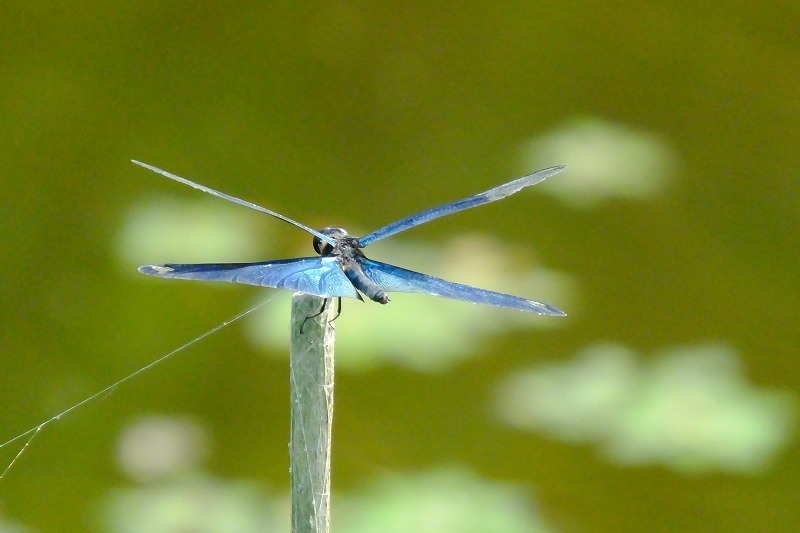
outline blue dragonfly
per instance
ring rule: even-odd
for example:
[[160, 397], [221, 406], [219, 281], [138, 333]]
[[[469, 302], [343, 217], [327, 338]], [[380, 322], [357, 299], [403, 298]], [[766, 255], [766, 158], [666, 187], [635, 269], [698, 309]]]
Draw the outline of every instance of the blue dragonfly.
[[547, 304], [515, 296], [455, 283], [367, 258], [361, 250], [372, 243], [440, 217], [501, 199], [540, 182], [564, 169], [564, 165], [550, 167], [511, 181], [470, 197], [426, 210], [393, 222], [358, 239], [339, 227], [327, 227], [318, 231], [273, 211], [204, 186], [148, 164], [132, 160], [136, 164], [176, 181], [213, 195], [270, 215], [304, 230], [314, 236], [313, 247], [320, 256], [247, 263], [218, 263], [145, 265], [138, 268], [139, 272], [155, 277], [211, 281], [221, 281], [290, 290], [325, 298], [346, 297], [363, 300], [361, 294], [378, 303], [385, 304], [389, 302], [388, 292], [417, 292], [484, 305], [500, 307], [553, 316], [565, 316], [565, 313]]

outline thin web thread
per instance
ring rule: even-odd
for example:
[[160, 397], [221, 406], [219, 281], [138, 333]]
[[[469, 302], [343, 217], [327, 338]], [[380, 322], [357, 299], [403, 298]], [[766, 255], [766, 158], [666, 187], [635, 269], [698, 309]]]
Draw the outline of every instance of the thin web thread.
[[198, 336], [125, 377], [84, 399], [52, 417], [24, 432], [0, 444], [0, 449], [25, 437], [30, 436], [20, 450], [0, 475], [1, 481], [9, 471], [27, 449], [33, 440], [44, 427], [101, 396], [111, 393], [114, 389], [156, 366], [167, 359], [258, 309], [273, 299], [273, 296], [217, 325]]

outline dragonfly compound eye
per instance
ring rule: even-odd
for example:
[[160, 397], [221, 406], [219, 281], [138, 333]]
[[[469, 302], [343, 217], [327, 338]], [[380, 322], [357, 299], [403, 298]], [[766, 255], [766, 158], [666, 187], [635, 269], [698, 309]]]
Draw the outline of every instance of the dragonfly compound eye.
[[[347, 231], [341, 228], [331, 226], [323, 228], [319, 231], [324, 235], [330, 237], [338, 242], [340, 240], [349, 238], [350, 236]], [[333, 254], [334, 246], [318, 237], [314, 237], [313, 244], [315, 251], [322, 256], [327, 256]]]
[[326, 242], [321, 240], [319, 237], [314, 237], [313, 242], [313, 247], [316, 252], [321, 256], [326, 256], [330, 255], [333, 250], [333, 246]]

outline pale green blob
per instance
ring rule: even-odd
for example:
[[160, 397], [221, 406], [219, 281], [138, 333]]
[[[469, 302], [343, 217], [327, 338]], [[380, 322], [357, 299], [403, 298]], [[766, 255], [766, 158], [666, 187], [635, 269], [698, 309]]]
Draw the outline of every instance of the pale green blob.
[[117, 241], [117, 253], [122, 264], [130, 265], [174, 263], [227, 262], [258, 260], [258, 254], [263, 254], [265, 250], [263, 232], [266, 224], [257, 224], [257, 217], [247, 210], [237, 206], [231, 206], [218, 199], [205, 199], [182, 200], [160, 198], [139, 203], [130, 208]]
[[554, 161], [569, 161], [568, 170], [554, 179], [548, 180], [536, 189], [546, 194], [551, 194], [566, 203], [578, 207], [594, 207], [612, 199], [645, 200], [663, 192], [677, 172], [678, 159], [668, 142], [661, 136], [597, 118], [584, 118], [568, 121], [545, 135], [531, 139], [522, 147], [523, 159], [522, 169], [534, 168], [543, 162]]
[[765, 470], [788, 443], [794, 419], [795, 398], [787, 392], [757, 387], [744, 379], [737, 352], [723, 345], [686, 346], [661, 352], [644, 364], [634, 351], [619, 345], [605, 344], [587, 348], [574, 361], [547, 365], [510, 376], [500, 387], [497, 398], [497, 414], [508, 423], [522, 429], [544, 431], [566, 441], [594, 443], [614, 462], [629, 465], [662, 465], [670, 469], [687, 473], [722, 471], [753, 473]]
[[119, 533], [173, 533], [177, 531], [189, 531], [207, 533], [261, 533], [271, 531], [289, 531], [288, 510], [285, 500], [270, 498], [254, 483], [243, 481], [224, 481], [211, 478], [203, 474], [190, 474], [151, 485], [112, 490], [107, 497], [101, 509], [99, 519], [104, 526], [103, 530]]
[[551, 531], [537, 512], [533, 502], [522, 486], [482, 479], [465, 469], [454, 467], [442, 467], [431, 471], [402, 475], [387, 475], [355, 494], [342, 495], [335, 500], [334, 514], [336, 530], [352, 533], [409, 533], [531, 533]]
[[7, 520], [0, 514], [0, 533], [31, 533], [34, 531], [26, 527], [17, 522]]

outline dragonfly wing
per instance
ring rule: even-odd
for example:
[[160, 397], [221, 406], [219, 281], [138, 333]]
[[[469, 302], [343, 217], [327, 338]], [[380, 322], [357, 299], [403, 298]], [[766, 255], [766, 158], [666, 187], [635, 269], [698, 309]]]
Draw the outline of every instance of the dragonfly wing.
[[139, 272], [157, 277], [209, 281], [221, 281], [290, 290], [327, 298], [334, 297], [346, 297], [359, 298], [357, 291], [340, 267], [334, 257], [310, 257], [252, 263], [173, 264], [157, 265], [146, 265], [139, 268]]
[[477, 288], [451, 282], [395, 266], [367, 259], [362, 264], [363, 271], [368, 278], [388, 292], [420, 292], [442, 297], [466, 301], [489, 306], [503, 307], [545, 315], [560, 316], [565, 316], [565, 313], [549, 305], [519, 297]]
[[336, 244], [330, 237], [276, 212], [262, 207], [253, 203], [227, 194], [213, 189], [161, 169], [152, 165], [135, 160], [131, 160], [133, 163], [178, 182], [212, 195], [232, 202], [261, 212], [282, 220], [302, 229], [320, 239], [332, 245]]
[[566, 166], [556, 166], [541, 170], [529, 175], [521, 177], [465, 199], [460, 200], [432, 208], [396, 221], [357, 240], [362, 248], [371, 243], [437, 218], [504, 198], [519, 191], [524, 188], [534, 185], [563, 170]]

